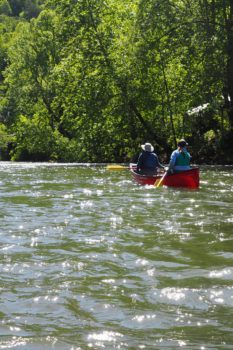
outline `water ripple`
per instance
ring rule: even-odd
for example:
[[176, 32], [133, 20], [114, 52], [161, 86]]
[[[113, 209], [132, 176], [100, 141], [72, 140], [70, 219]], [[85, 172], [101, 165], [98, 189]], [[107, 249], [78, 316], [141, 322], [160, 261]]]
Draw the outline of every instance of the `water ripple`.
[[128, 171], [108, 172], [104, 166], [29, 163], [1, 163], [0, 181], [1, 185], [1, 197], [0, 216], [2, 223], [0, 230], [1, 315], [0, 328], [0, 349], [22, 348], [30, 350], [45, 349], [80, 350], [88, 348], [101, 349], [145, 349], [160, 348], [175, 349], [182, 347], [193, 349], [232, 349], [233, 273], [232, 230], [233, 189], [232, 169], [203, 169], [201, 173], [201, 185], [199, 191], [165, 188], [156, 189], [152, 186], [139, 186], [133, 182]]

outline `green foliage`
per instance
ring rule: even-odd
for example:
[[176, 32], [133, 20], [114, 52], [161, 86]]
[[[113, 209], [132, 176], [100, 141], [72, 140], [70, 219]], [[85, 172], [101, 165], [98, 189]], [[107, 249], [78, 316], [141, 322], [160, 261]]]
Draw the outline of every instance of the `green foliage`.
[[[233, 126], [233, 38], [233, 6], [230, 2], [221, 0], [217, 1], [186, 1], [136, 0], [79, 0], [49, 0], [45, 1], [27, 0], [0, 0], [0, 6], [4, 14], [0, 18], [0, 118], [9, 129], [14, 128], [16, 135], [16, 143], [12, 150], [13, 159], [24, 160], [93, 161], [129, 161], [136, 155], [142, 142], [150, 141], [164, 157], [168, 157], [178, 138], [186, 137], [193, 146], [193, 153], [203, 161], [207, 158], [216, 159], [224, 138], [229, 139]], [[207, 104], [208, 108], [197, 113], [189, 113], [192, 109]], [[206, 151], [200, 151], [202, 144], [207, 144]]]
[[[36, 17], [37, 17], [40, 12], [40, 5], [44, 3], [44, 1], [32, 0], [8, 0], [11, 10], [11, 14], [14, 16], [21, 17], [28, 19], [30, 19]], [[5, 0], [0, 0], [3, 1]]]
[[10, 6], [8, 0], [0, 0], [0, 15], [6, 15], [8, 16], [12, 14], [12, 11]]
[[5, 160], [7, 157], [8, 144], [15, 142], [15, 135], [10, 134], [9, 135], [6, 127], [4, 124], [0, 123], [0, 158], [1, 160]]
[[20, 114], [31, 116], [39, 110], [45, 110], [50, 116], [50, 124], [54, 128], [55, 112], [52, 108], [53, 99], [56, 93], [56, 82], [50, 77], [53, 73], [54, 66], [59, 59], [59, 54], [60, 50], [55, 35], [55, 27], [59, 25], [59, 19], [50, 11], [43, 11], [36, 20], [32, 20], [31, 23], [23, 22], [19, 23], [15, 34], [12, 40], [8, 53], [10, 64], [5, 71], [5, 82], [8, 86], [7, 94], [8, 104], [4, 109], [12, 112], [10, 114], [16, 116]]
[[20, 117], [15, 126], [15, 130], [17, 145], [15, 149], [12, 153], [12, 160], [27, 160], [31, 157], [36, 157], [35, 160], [49, 159], [50, 152], [52, 141], [52, 132], [48, 122], [47, 118], [42, 118], [35, 114], [31, 120], [25, 116], [20, 116]]
[[25, 161], [30, 160], [39, 161], [50, 160], [67, 162], [76, 160], [77, 147], [76, 143], [61, 135], [58, 130], [53, 131], [49, 124], [49, 120], [44, 116], [36, 114], [30, 119], [21, 115], [15, 126], [16, 146], [11, 153], [11, 160], [23, 160]]
[[2, 123], [0, 123], [0, 148], [4, 148], [6, 147], [8, 142], [12, 142], [15, 141], [15, 136], [13, 135], [9, 135], [7, 131], [7, 127]]

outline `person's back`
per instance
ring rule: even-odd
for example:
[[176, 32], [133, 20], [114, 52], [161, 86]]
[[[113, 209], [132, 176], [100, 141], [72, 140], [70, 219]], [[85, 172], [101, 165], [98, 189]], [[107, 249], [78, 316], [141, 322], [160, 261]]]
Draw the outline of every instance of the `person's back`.
[[188, 170], [190, 169], [190, 162], [191, 156], [187, 150], [186, 147], [188, 145], [186, 141], [182, 139], [178, 143], [178, 149], [172, 152], [171, 158], [169, 164], [169, 171], [172, 172], [176, 172]]
[[146, 145], [141, 145], [143, 151], [139, 156], [137, 166], [137, 172], [142, 174], [149, 175], [153, 175], [157, 173], [157, 168], [163, 168], [165, 167], [159, 163], [158, 156], [152, 151], [154, 151], [154, 147], [149, 143], [144, 144]]

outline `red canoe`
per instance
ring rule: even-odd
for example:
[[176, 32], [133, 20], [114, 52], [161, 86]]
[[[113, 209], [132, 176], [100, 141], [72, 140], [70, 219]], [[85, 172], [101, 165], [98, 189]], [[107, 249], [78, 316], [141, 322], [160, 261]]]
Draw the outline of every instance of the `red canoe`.
[[[163, 186], [174, 187], [183, 187], [187, 188], [196, 189], [199, 187], [199, 168], [196, 167], [182, 172], [166, 175], [163, 181]], [[151, 176], [146, 175], [142, 175], [135, 172], [135, 164], [130, 164], [130, 170], [133, 176], [133, 177], [136, 181], [137, 182], [142, 185], [155, 185], [156, 180], [160, 180], [163, 175], [164, 174]]]

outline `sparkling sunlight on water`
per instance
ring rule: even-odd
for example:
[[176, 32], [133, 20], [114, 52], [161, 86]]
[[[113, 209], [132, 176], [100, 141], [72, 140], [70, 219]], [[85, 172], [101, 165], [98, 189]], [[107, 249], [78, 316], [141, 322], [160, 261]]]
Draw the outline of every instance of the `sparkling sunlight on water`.
[[66, 164], [12, 163], [2, 162], [0, 173], [1, 194], [0, 263], [1, 280], [0, 319], [0, 349], [48, 350], [125, 349], [232, 349], [233, 315], [233, 171], [231, 167], [201, 168], [201, 178], [200, 189], [195, 191], [170, 188], [155, 188], [151, 186], [140, 186], [133, 182], [128, 170], [110, 171], [104, 166]]

